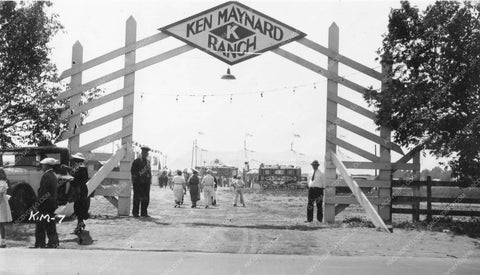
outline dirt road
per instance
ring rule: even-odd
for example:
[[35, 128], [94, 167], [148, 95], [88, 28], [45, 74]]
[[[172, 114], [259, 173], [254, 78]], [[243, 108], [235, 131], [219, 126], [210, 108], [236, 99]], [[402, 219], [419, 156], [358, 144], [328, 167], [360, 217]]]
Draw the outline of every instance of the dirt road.
[[[333, 225], [328, 225], [317, 223], [305, 224], [306, 191], [292, 192], [258, 192], [250, 191], [245, 194], [247, 207], [233, 207], [231, 190], [225, 188], [217, 191], [217, 207], [205, 209], [202, 201], [196, 209], [190, 208], [189, 194], [185, 198], [185, 205], [181, 208], [173, 208], [173, 194], [171, 190], [152, 186], [149, 213], [153, 218], [117, 217], [115, 208], [99, 196], [92, 200], [91, 214], [95, 217], [86, 221], [87, 227], [95, 241], [91, 246], [78, 246], [76, 235], [70, 234], [75, 226], [75, 221], [65, 221], [57, 226], [62, 248], [75, 249], [98, 249], [197, 252], [276, 254], [359, 256], [390, 256], [392, 260], [407, 256], [412, 257], [436, 257], [461, 258], [468, 253], [469, 258], [480, 257], [480, 240], [462, 236], [457, 236], [450, 233], [397, 229], [391, 235], [371, 228], [348, 228], [340, 222]], [[34, 225], [9, 226], [7, 230], [9, 247], [28, 247], [34, 243]], [[352, 208], [336, 218], [340, 221], [346, 216], [362, 214], [359, 209]]]

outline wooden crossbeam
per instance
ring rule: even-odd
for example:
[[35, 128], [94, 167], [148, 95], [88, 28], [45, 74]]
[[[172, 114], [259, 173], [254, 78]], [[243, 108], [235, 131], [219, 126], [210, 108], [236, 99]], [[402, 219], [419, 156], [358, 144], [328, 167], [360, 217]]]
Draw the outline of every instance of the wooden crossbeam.
[[342, 85], [362, 94], [363, 95], [366, 89], [366, 88], [359, 85], [325, 69], [307, 60], [289, 52], [280, 48], [278, 48], [271, 51], [291, 61], [300, 65], [317, 73], [326, 77], [330, 80], [334, 81]]
[[124, 76], [131, 73], [142, 69], [155, 64], [169, 59], [176, 56], [194, 49], [191, 45], [185, 45], [180, 47], [176, 48], [142, 61], [126, 68], [121, 69], [114, 72], [91, 81], [87, 83], [81, 85], [73, 89], [70, 89], [60, 94], [57, 98], [58, 101], [63, 100], [71, 97], [84, 91], [91, 89], [108, 82]]
[[298, 39], [297, 42], [311, 49], [327, 56], [333, 59], [367, 75], [371, 77], [381, 81], [383, 77], [381, 73], [364, 65], [349, 58], [332, 51], [326, 47], [325, 47], [306, 38]]
[[64, 111], [61, 115], [62, 118], [66, 118], [77, 115], [81, 113], [97, 107], [101, 105], [105, 104], [111, 101], [122, 97], [130, 94], [134, 92], [133, 87], [126, 87], [128, 88], [121, 89], [103, 96], [102, 96], [91, 101], [81, 105], [77, 107], [72, 111], [71, 109]]
[[[368, 187], [387, 188], [391, 187], [390, 181], [384, 180], [363, 180], [355, 179], [360, 188]], [[346, 187], [349, 185], [342, 179], [327, 179], [326, 181], [326, 185], [328, 186], [335, 187]]]
[[[87, 183], [88, 191], [88, 195], [91, 195], [92, 193], [100, 184], [113, 169], [127, 153], [127, 147], [124, 145], [118, 150], [112, 156], [98, 171], [98, 172], [93, 175]], [[73, 203], [69, 203], [64, 206], [58, 209], [57, 213], [61, 215], [71, 215], [73, 212]]]
[[80, 146], [80, 151], [91, 151], [97, 148], [129, 135], [132, 135], [132, 126], [129, 126], [129, 127], [117, 132], [85, 145], [81, 147]]
[[82, 153], [88, 161], [107, 161], [113, 155], [110, 153], [98, 153], [86, 152], [82, 152]]
[[422, 144], [415, 147], [405, 155], [396, 162], [397, 163], [406, 163], [410, 160], [415, 156], [415, 154], [419, 153], [423, 147], [423, 144]]
[[74, 134], [73, 131], [65, 132], [59, 140], [59, 141], [67, 139], [71, 137], [76, 136], [96, 128], [119, 119], [127, 115], [133, 114], [133, 107], [131, 104], [128, 108], [124, 109], [118, 111], [105, 116], [80, 126], [75, 130]]
[[[106, 178], [111, 179], [125, 179], [129, 180], [131, 177], [131, 176], [130, 172], [118, 171], [111, 171], [106, 177]], [[94, 174], [98, 172], [98, 171], [91, 169], [89, 169], [89, 174]]]
[[[394, 169], [409, 170], [417, 170], [420, 168], [417, 164], [407, 163], [399, 163], [377, 162], [371, 162], [351, 161], [344, 161], [343, 164], [347, 167], [345, 168], [354, 169], [373, 169], [390, 170]], [[326, 168], [335, 168], [335, 165], [331, 162], [326, 162]]]
[[373, 120], [376, 120], [376, 114], [373, 112], [350, 101], [331, 93], [327, 92], [327, 99], [331, 101], [339, 104], [353, 111]]
[[137, 49], [148, 45], [169, 37], [167, 34], [161, 33], [156, 33], [156, 34], [138, 41], [134, 44], [129, 45], [115, 50], [93, 59], [86, 62], [79, 66], [75, 68], [71, 68], [66, 70], [61, 74], [60, 79], [63, 79], [71, 76], [79, 72], [84, 71], [88, 69], [103, 63]]
[[[335, 204], [345, 205], [356, 204], [361, 204], [358, 200], [356, 196], [334, 196], [336, 197], [332, 197], [326, 198], [324, 199], [326, 203]], [[367, 198], [366, 194], [365, 197], [373, 207], [373, 205], [390, 205], [390, 199], [388, 198], [369, 196]], [[364, 194], [363, 191], [362, 194]]]
[[331, 136], [327, 136], [327, 141], [328, 141], [337, 145], [364, 158], [375, 162], [379, 162], [380, 158], [371, 153], [360, 148], [356, 146], [341, 139]]
[[327, 120], [341, 127], [372, 141], [401, 154], [404, 155], [404, 153], [400, 146], [392, 142], [388, 142], [380, 137], [380, 136], [374, 134], [364, 129], [350, 123], [344, 120], [334, 116], [333, 114], [328, 113], [327, 116]]
[[333, 161], [337, 169], [340, 173], [349, 186], [356, 199], [362, 206], [368, 214], [370, 218], [376, 227], [384, 229], [386, 232], [390, 232], [386, 225], [373, 206], [362, 191], [356, 182], [352, 179], [343, 163], [339, 160], [335, 153], [329, 151], [328, 153], [330, 154]]

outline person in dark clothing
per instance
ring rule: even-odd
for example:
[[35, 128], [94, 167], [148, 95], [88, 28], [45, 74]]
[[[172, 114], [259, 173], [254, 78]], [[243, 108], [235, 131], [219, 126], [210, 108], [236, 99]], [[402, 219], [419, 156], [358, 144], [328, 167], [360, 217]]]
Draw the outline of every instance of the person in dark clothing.
[[160, 188], [165, 188], [166, 190], [168, 183], [167, 171], [162, 171], [162, 172], [158, 178]]
[[151, 181], [151, 172], [150, 161], [147, 159], [150, 148], [146, 147], [141, 147], [141, 156], [133, 161], [131, 169], [131, 173], [133, 186], [133, 206], [132, 213], [134, 217], [138, 217], [139, 208], [141, 208], [141, 217], [149, 217], [147, 209], [149, 202], [149, 197]]
[[[58, 180], [56, 175], [53, 170], [53, 166], [57, 164], [57, 160], [50, 158], [45, 158], [40, 163], [44, 172], [40, 182], [40, 186], [38, 190], [38, 213], [39, 217], [37, 220], [35, 231], [35, 244], [34, 248], [56, 248], [59, 244], [55, 221], [55, 211], [57, 207], [57, 194]], [[45, 246], [45, 233], [48, 237], [48, 244]]]
[[198, 171], [192, 169], [193, 173], [193, 175], [189, 178], [188, 183], [190, 195], [192, 203], [191, 209], [192, 208], [196, 208], [196, 202], [199, 200], [200, 196], [199, 189], [199, 185], [200, 181], [198, 175]]
[[77, 225], [74, 231], [75, 234], [79, 234], [85, 229], [85, 225], [84, 220], [88, 219], [90, 216], [88, 212], [90, 205], [90, 198], [88, 195], [88, 190], [87, 183], [89, 179], [88, 174], [88, 170], [84, 164], [85, 158], [80, 152], [72, 156], [73, 165], [72, 174], [74, 178], [71, 183], [72, 195], [72, 199], [74, 202], [74, 212], [77, 218]]

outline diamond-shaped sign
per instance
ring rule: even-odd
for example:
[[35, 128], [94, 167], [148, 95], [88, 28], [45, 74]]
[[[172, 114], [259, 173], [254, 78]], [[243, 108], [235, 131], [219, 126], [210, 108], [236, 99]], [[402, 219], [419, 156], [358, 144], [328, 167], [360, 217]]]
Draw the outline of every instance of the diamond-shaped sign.
[[230, 1], [205, 11], [159, 29], [160, 30], [206, 52], [211, 55], [231, 65], [256, 56], [260, 53], [268, 51], [295, 40], [302, 38], [305, 34], [281, 22], [267, 16], [238, 2]]

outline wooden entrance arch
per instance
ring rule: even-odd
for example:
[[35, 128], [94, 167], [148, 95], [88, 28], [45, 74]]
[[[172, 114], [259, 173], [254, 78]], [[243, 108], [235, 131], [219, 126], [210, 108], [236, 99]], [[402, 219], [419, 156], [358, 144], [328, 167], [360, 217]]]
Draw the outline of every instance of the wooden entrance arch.
[[[107, 161], [98, 171], [91, 171], [92, 177], [88, 183], [89, 193], [104, 196], [117, 207], [119, 215], [129, 215], [131, 195], [130, 168], [133, 160], [132, 143], [135, 84], [135, 72], [194, 49], [194, 45], [189, 43], [136, 63], [136, 50], [161, 41], [172, 34], [166, 29], [149, 37], [137, 40], [135, 19], [131, 16], [126, 22], [126, 38], [124, 46], [105, 54], [87, 61], [83, 61], [83, 48], [79, 41], [74, 44], [72, 52], [72, 66], [61, 74], [61, 79], [70, 78], [70, 89], [59, 95], [58, 100], [69, 99], [70, 109], [62, 115], [69, 118], [70, 130], [62, 135], [61, 140], [67, 140], [72, 153], [83, 152], [90, 160]], [[397, 169], [413, 170], [418, 177], [420, 168], [418, 149], [405, 154], [399, 146], [391, 142], [391, 131], [385, 127], [380, 127], [380, 136], [357, 126], [355, 122], [339, 119], [336, 108], [340, 105], [374, 121], [376, 113], [338, 95], [338, 86], [342, 85], [350, 89], [350, 92], [363, 94], [366, 88], [337, 74], [339, 63], [346, 65], [382, 83], [382, 89], [388, 77], [389, 68], [383, 67], [381, 72], [369, 68], [339, 53], [339, 29], [334, 22], [329, 29], [328, 47], [323, 46], [300, 35], [294, 42], [328, 57], [327, 69], [321, 66], [279, 47], [290, 41], [265, 49], [319, 74], [327, 78], [327, 101], [325, 171], [327, 184], [324, 200], [324, 219], [328, 222], [334, 222], [335, 216], [351, 204], [361, 204], [373, 220], [376, 226], [385, 228], [384, 222], [391, 221], [391, 207], [392, 191], [391, 184], [392, 172]], [[81, 113], [119, 98], [123, 98], [123, 109], [80, 126], [80, 117]], [[103, 96], [83, 105], [78, 105], [83, 92], [119, 78], [123, 78], [123, 88]], [[124, 67], [85, 83], [82, 82], [82, 73], [87, 70], [124, 55]], [[380, 145], [380, 156], [375, 155], [337, 136], [337, 127], [341, 127]], [[122, 120], [122, 129], [80, 147], [80, 136], [86, 132], [116, 120]], [[353, 180], [349, 173], [349, 169], [379, 169], [379, 176], [373, 180]], [[340, 161], [336, 154], [339, 146], [369, 161]], [[92, 150], [121, 139], [121, 148], [111, 155], [96, 153]], [[336, 188], [349, 186], [355, 196], [340, 196], [336, 194]], [[360, 188], [374, 188], [377, 194], [366, 197]], [[391, 158], [392, 150], [404, 156], [396, 162], [392, 163]], [[117, 184], [110, 186], [100, 184], [106, 179], [114, 180]], [[67, 205], [60, 211], [66, 213], [73, 207]], [[222, 5], [235, 4], [245, 7], [238, 2], [228, 2]], [[236, 61], [222, 60], [232, 65]], [[337, 178], [337, 169], [342, 177]], [[115, 167], [119, 167], [119, 171], [113, 171]], [[414, 163], [408, 163], [412, 158]]]

